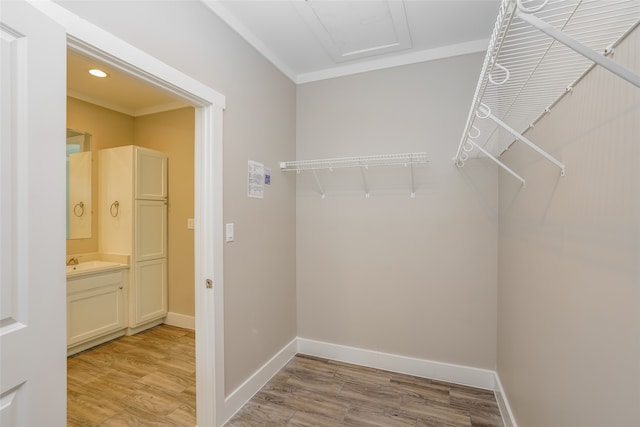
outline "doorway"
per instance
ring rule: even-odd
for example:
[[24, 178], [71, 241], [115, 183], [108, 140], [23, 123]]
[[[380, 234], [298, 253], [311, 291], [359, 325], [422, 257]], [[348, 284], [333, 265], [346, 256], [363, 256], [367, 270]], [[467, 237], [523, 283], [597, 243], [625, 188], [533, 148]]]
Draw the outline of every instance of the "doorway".
[[[107, 417], [121, 416], [129, 404], [138, 411], [126, 412], [128, 418], [154, 419], [145, 406], [149, 395], [165, 402], [162, 409], [166, 412], [181, 402], [180, 418], [185, 425], [195, 424], [195, 403], [194, 290], [194, 230], [188, 224], [193, 222], [194, 192], [193, 166], [194, 158], [194, 109], [181, 100], [130, 78], [103, 63], [81, 57], [72, 51], [67, 51], [67, 128], [83, 130], [90, 134], [91, 144], [88, 155], [94, 157], [88, 173], [71, 175], [73, 182], [68, 191], [82, 183], [90, 187], [86, 210], [95, 221], [87, 221], [89, 233], [72, 233], [67, 235], [67, 259], [79, 260], [81, 268], [94, 258], [129, 253], [127, 233], [117, 233], [125, 224], [131, 201], [120, 199], [120, 209], [126, 215], [121, 219], [99, 205], [106, 195], [98, 193], [105, 187], [100, 181], [106, 177], [118, 186], [121, 178], [104, 170], [96, 170], [114, 162], [103, 163], [102, 154], [122, 150], [121, 146], [133, 145], [153, 150], [167, 157], [168, 173], [161, 174], [168, 179], [168, 199], [164, 204], [167, 235], [163, 251], [166, 279], [154, 280], [153, 289], [141, 284], [135, 285], [144, 292], [138, 296], [135, 290], [129, 290], [138, 276], [131, 259], [129, 269], [119, 273], [130, 277], [129, 285], [122, 290], [94, 296], [78, 288], [77, 277], [66, 283], [77, 292], [68, 297], [75, 302], [68, 308], [71, 354], [91, 346], [88, 351], [72, 356], [67, 367], [68, 401], [67, 410], [69, 422], [99, 423]], [[138, 327], [139, 310], [151, 308], [154, 319], [166, 315], [163, 323], [187, 329], [182, 331], [164, 326], [132, 338], [118, 337], [119, 345], [112, 343], [94, 347], [99, 343], [123, 334], [126, 326], [145, 331], [164, 319], [155, 320], [150, 324]], [[96, 327], [91, 319], [97, 319], [96, 312], [114, 314], [105, 318], [104, 327]], [[88, 70], [102, 69], [108, 77], [94, 77]], [[100, 304], [91, 313], [83, 314], [88, 304]], [[175, 346], [167, 346], [167, 337], [176, 339]], [[116, 403], [124, 400], [126, 405], [118, 411]], [[124, 310], [119, 309], [116, 301], [123, 301]], [[121, 357], [113, 357], [116, 347], [121, 353]], [[154, 366], [153, 374], [149, 372], [148, 366]], [[120, 197], [126, 190], [108, 190], [120, 192]], [[156, 288], [166, 296], [159, 297]]]
[[219, 425], [224, 416], [223, 412], [224, 396], [223, 324], [222, 187], [222, 126], [224, 97], [218, 93], [150, 56], [95, 28], [84, 22], [81, 30], [68, 19], [58, 21], [67, 28], [69, 50], [108, 65], [152, 87], [172, 94], [195, 108], [194, 179], [194, 213], [195, 327], [198, 332], [198, 339], [196, 347], [196, 368], [197, 424], [203, 426]]

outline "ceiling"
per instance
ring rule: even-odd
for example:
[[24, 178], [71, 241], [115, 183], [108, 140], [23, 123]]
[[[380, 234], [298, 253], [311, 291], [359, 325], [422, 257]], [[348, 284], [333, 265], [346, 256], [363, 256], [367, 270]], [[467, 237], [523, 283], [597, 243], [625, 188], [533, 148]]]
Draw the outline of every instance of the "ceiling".
[[276, 0], [201, 0], [223, 20], [273, 63], [296, 84], [361, 72], [486, 50], [499, 8], [500, 0]]
[[[179, 108], [189, 105], [175, 96], [160, 90], [153, 86], [132, 77], [119, 70], [83, 56], [68, 49], [67, 54], [67, 95], [78, 99], [110, 109], [135, 117]], [[94, 68], [101, 69], [109, 75], [105, 78], [98, 78], [91, 75], [87, 72]]]
[[[294, 82], [298, 84], [335, 77], [475, 52], [485, 51], [495, 22], [500, 0], [200, 0]], [[68, 58], [68, 95], [133, 116], [137, 116], [178, 108], [188, 105], [171, 95], [163, 93], [143, 82], [127, 76], [115, 69], [106, 69], [109, 78], [98, 79], [87, 74], [88, 69], [101, 64], [69, 51]]]

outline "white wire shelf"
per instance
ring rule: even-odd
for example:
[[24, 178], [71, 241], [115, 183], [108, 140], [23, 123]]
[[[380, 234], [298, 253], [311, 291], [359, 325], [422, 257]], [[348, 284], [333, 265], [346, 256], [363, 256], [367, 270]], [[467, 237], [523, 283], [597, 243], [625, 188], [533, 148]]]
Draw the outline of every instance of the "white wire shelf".
[[[564, 175], [564, 165], [521, 135], [531, 127], [561, 99], [596, 63], [640, 88], [640, 76], [623, 68], [607, 57], [620, 42], [640, 24], [640, 0], [502, 0], [497, 19], [485, 58], [464, 131], [454, 158], [456, 165], [462, 167], [467, 159], [475, 157], [488, 157], [505, 167], [497, 158], [516, 141], [525, 142], [558, 167]], [[508, 172], [524, 183], [524, 179], [506, 167]]]
[[393, 165], [404, 165], [426, 163], [428, 162], [427, 155], [424, 153], [415, 153], [395, 154], [364, 156], [323, 159], [280, 162], [280, 169], [286, 171], [295, 171], [344, 168], [349, 167], [363, 167]]
[[325, 199], [325, 192], [316, 171], [319, 170], [331, 170], [345, 168], [359, 168], [361, 173], [364, 188], [366, 197], [370, 197], [369, 185], [365, 171], [370, 167], [385, 166], [401, 166], [408, 167], [410, 171], [410, 175], [411, 197], [415, 197], [415, 187], [413, 169], [413, 164], [423, 164], [428, 163], [427, 155], [423, 152], [417, 153], [389, 154], [383, 155], [361, 156], [311, 160], [304, 160], [280, 162], [280, 169], [283, 171], [295, 171], [299, 173], [303, 171], [311, 171], [315, 178], [321, 196]]

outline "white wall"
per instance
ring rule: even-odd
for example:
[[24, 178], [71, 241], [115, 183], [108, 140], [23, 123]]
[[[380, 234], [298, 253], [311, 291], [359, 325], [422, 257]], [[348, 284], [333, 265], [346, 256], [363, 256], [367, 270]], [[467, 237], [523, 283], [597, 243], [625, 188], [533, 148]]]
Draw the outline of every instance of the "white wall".
[[[225, 283], [225, 380], [227, 394], [235, 389], [296, 336], [295, 279], [295, 177], [278, 174], [277, 161], [295, 157], [295, 85], [221, 21], [200, 1], [58, 1], [63, 7], [212, 88], [225, 96], [227, 108], [224, 113], [224, 221], [236, 223], [235, 242], [226, 245], [224, 255]], [[247, 199], [246, 195], [247, 163], [249, 159], [265, 163], [275, 172], [264, 200]]]
[[297, 160], [426, 151], [431, 162], [425, 166], [416, 166], [416, 199], [409, 198], [410, 178], [408, 169], [401, 167], [384, 171], [369, 169], [371, 198], [365, 198], [359, 171], [338, 170], [319, 174], [326, 192], [325, 200], [319, 196], [313, 175], [299, 174], [297, 189], [297, 262], [298, 335], [303, 338], [431, 360], [483, 368], [494, 369], [496, 345], [497, 223], [497, 170], [486, 162], [458, 170], [451, 160], [462, 132], [483, 59], [481, 53], [299, 85], [297, 93]]
[[[519, 183], [507, 174], [500, 172], [500, 187], [498, 372], [520, 427], [552, 426], [556, 427], [591, 426], [640, 426], [640, 241], [640, 90], [598, 66], [547, 114], [527, 136], [566, 164], [566, 177], [559, 177], [559, 170], [524, 145], [516, 143], [502, 158], [527, 179], [527, 187], [519, 191]], [[616, 51], [612, 58], [638, 73], [640, 69], [640, 31], [636, 30]]]

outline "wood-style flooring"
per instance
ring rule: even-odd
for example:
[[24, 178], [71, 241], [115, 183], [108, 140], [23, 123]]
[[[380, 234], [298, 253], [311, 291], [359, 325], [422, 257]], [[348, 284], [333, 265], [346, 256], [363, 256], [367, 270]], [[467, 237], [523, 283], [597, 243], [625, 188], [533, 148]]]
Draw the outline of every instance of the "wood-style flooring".
[[485, 390], [421, 378], [306, 356], [299, 355], [294, 358], [225, 425], [229, 427], [260, 426], [302, 426], [327, 427], [331, 426], [430, 427], [502, 427], [503, 423], [493, 392]]
[[117, 339], [69, 357], [67, 363], [67, 426], [87, 427], [96, 426], [192, 426], [196, 425], [195, 352], [195, 331], [163, 325], [137, 334]]
[[[484, 390], [302, 355], [297, 355], [276, 375], [227, 423], [226, 427], [263, 426], [369, 426], [392, 427], [396, 426], [435, 427], [502, 427], [503, 423], [493, 392]], [[195, 338], [194, 331], [163, 325], [135, 335], [120, 338], [68, 358], [68, 426], [192, 426], [196, 425], [195, 404]]]

